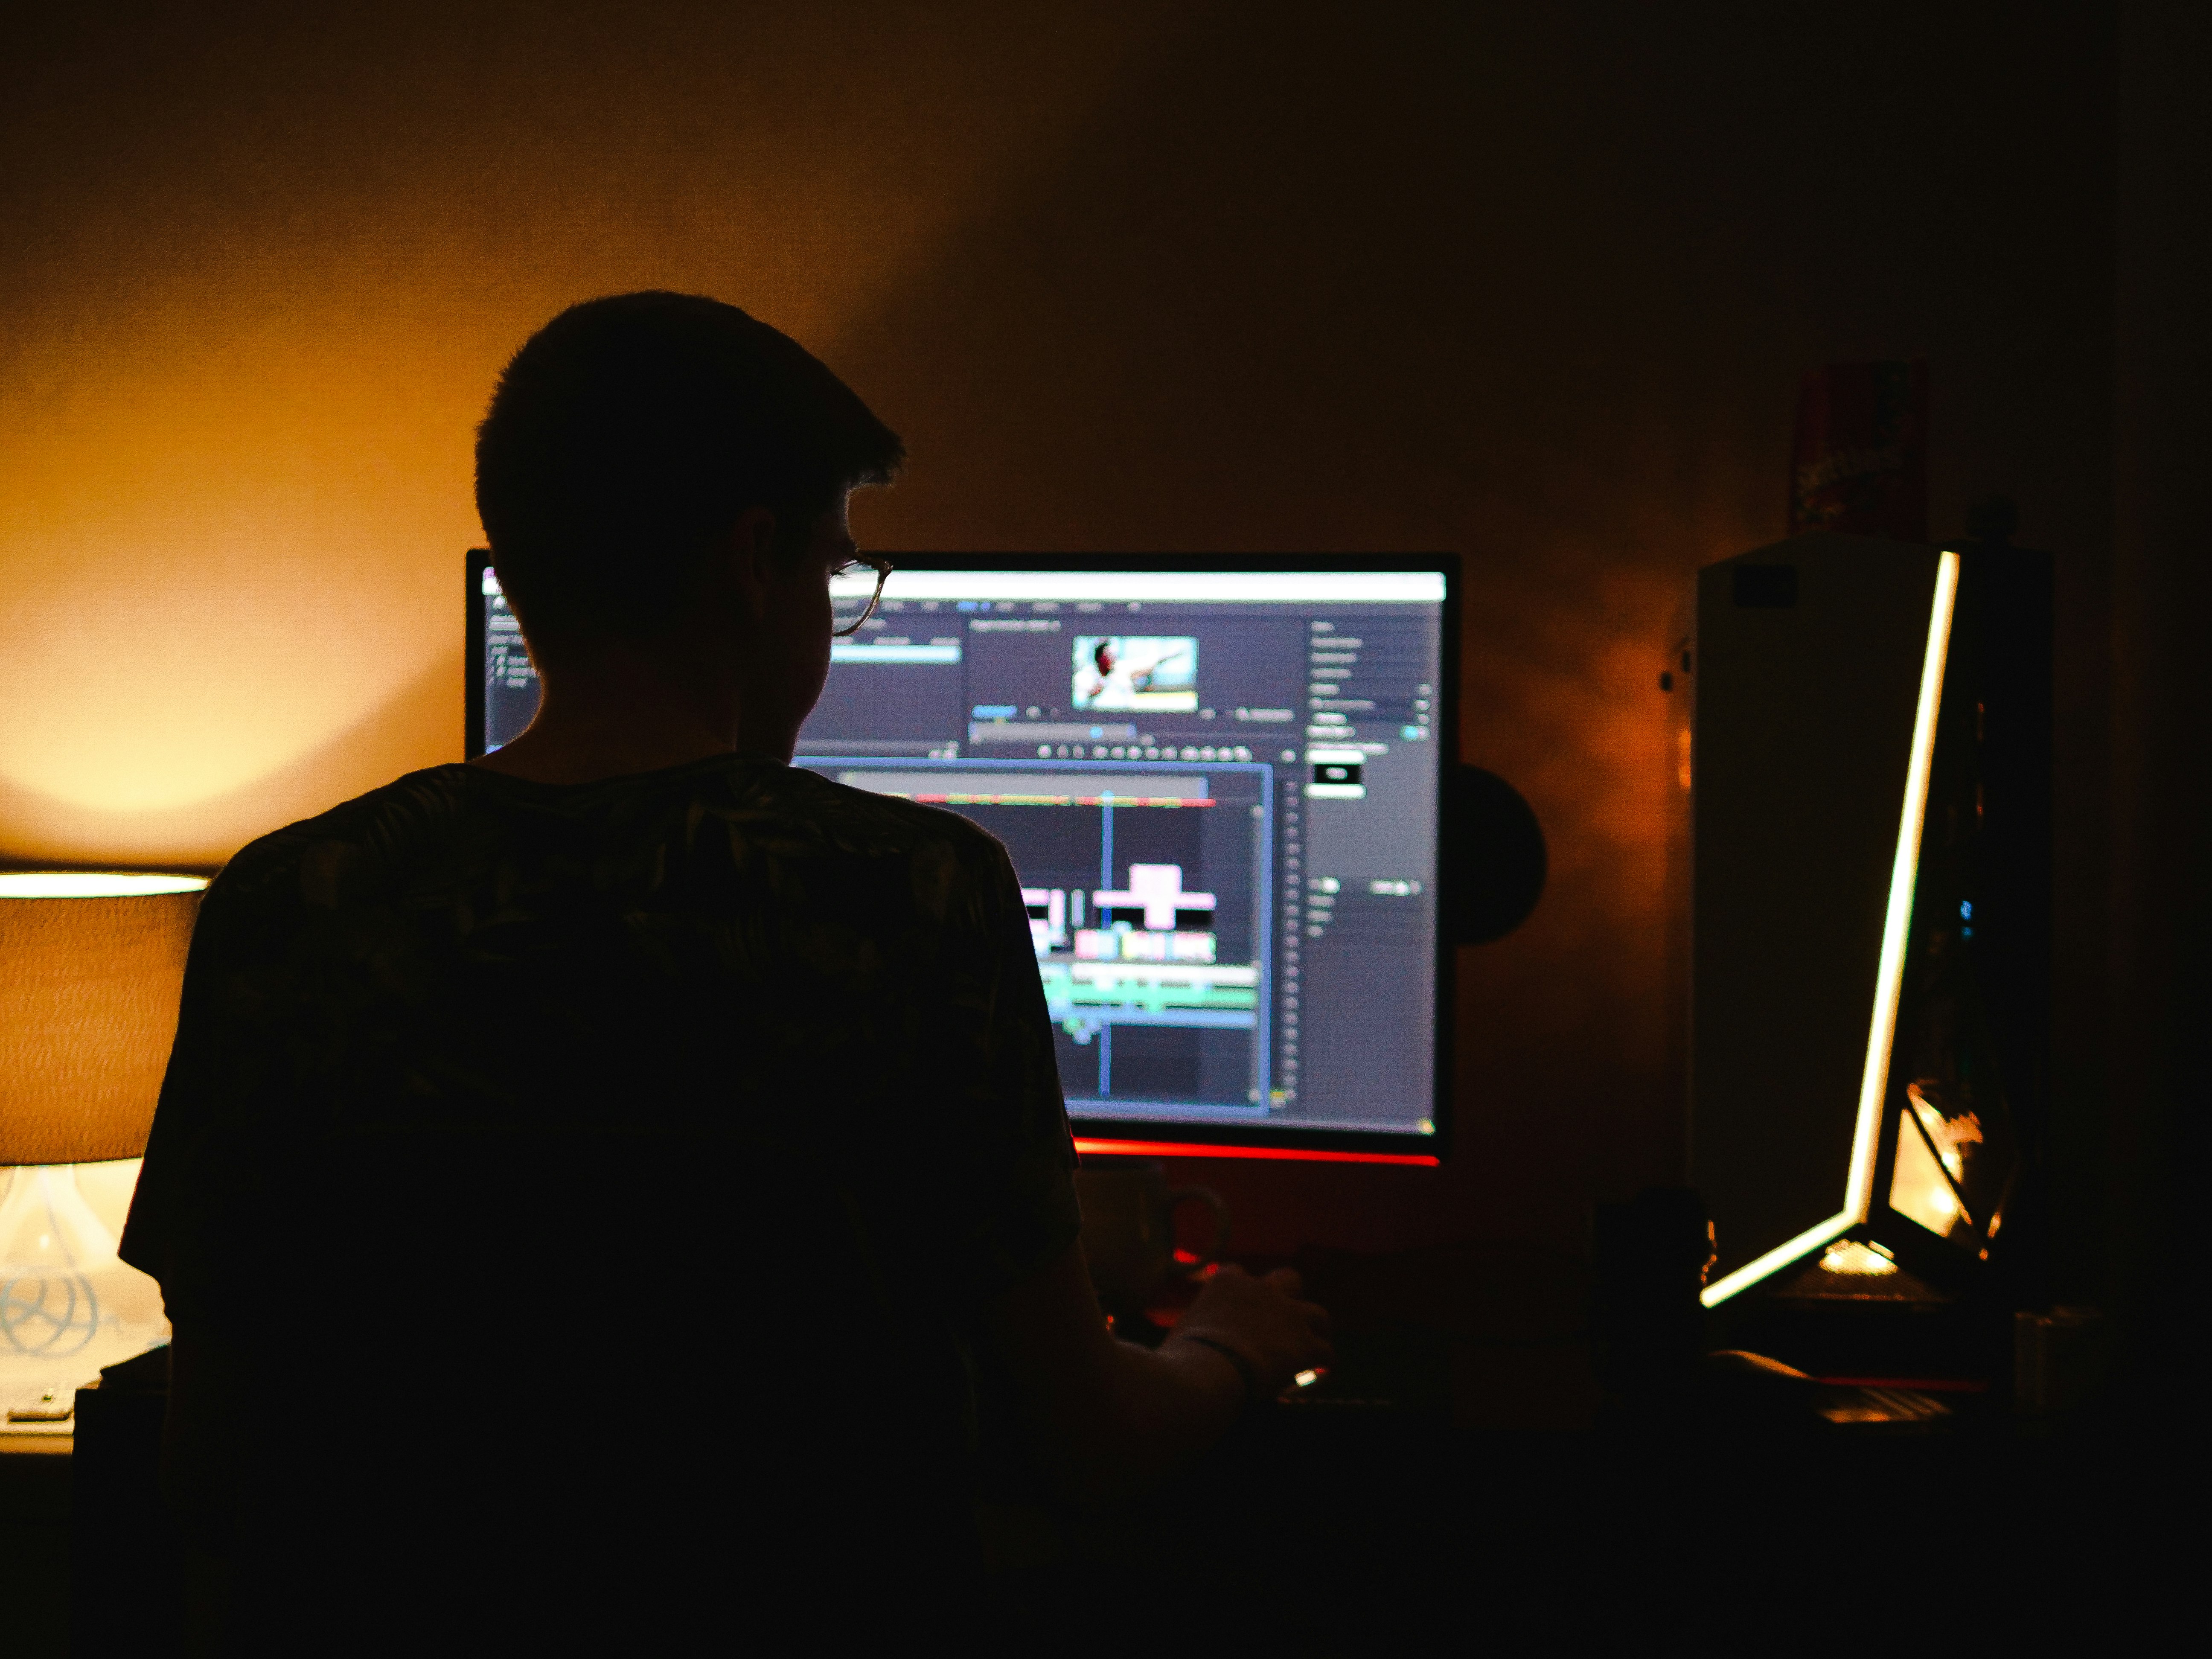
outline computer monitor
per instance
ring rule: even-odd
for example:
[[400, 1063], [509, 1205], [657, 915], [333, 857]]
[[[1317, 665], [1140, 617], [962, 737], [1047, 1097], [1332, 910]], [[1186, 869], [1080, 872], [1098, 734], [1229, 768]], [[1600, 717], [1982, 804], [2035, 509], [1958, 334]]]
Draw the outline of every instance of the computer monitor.
[[[1439, 817], [1443, 769], [1455, 761], [1457, 562], [1451, 556], [1246, 558], [898, 553], [879, 608], [854, 636], [836, 641], [825, 692], [800, 734], [794, 762], [849, 786], [940, 806], [973, 818], [1006, 844], [1023, 884], [1071, 1119], [1088, 1151], [1437, 1164], [1448, 1142], [1452, 949], [1440, 922]], [[538, 682], [485, 554], [470, 558], [470, 751], [480, 755], [519, 736], [536, 711]], [[834, 605], [848, 620], [866, 603], [874, 573], [835, 586]]]

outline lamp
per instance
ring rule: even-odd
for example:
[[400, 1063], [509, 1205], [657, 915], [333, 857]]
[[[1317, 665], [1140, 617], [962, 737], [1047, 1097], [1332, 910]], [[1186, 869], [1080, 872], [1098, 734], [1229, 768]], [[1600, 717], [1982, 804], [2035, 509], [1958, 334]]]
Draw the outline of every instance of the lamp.
[[153, 1281], [118, 1260], [115, 1236], [79, 1191], [74, 1165], [142, 1156], [174, 1033], [185, 956], [204, 878], [178, 875], [79, 872], [0, 872], [0, 1166], [12, 1165], [0, 1203], [0, 1382], [76, 1384], [159, 1340], [165, 1325]]

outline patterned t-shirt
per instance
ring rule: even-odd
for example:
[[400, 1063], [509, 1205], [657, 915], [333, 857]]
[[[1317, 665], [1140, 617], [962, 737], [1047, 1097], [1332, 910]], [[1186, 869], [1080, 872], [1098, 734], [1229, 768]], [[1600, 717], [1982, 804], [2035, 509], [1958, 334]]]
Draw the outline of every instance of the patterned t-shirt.
[[[391, 1479], [524, 1491], [550, 1440], [678, 1419], [694, 1495], [800, 1486], [862, 1514], [955, 1515], [995, 1396], [976, 1338], [985, 1302], [1075, 1239], [1074, 1159], [1024, 904], [1004, 848], [958, 815], [858, 791], [776, 762], [734, 757], [578, 786], [546, 786], [457, 764], [419, 772], [246, 848], [207, 891], [191, 949], [179, 1030], [123, 1252], [160, 1280], [180, 1337], [207, 1356], [180, 1437], [188, 1486], [249, 1425], [264, 1480], [302, 1482], [290, 1465], [335, 1458], [362, 1502]], [[362, 1423], [422, 1419], [447, 1410], [435, 1469], [407, 1464], [408, 1436], [361, 1432]], [[653, 1502], [658, 1480], [622, 1476]]]

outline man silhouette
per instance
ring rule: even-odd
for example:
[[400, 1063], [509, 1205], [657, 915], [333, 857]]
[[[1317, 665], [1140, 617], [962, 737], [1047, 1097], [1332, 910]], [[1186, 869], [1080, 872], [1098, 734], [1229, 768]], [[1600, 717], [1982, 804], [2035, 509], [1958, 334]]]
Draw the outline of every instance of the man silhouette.
[[494, 562], [544, 683], [532, 728], [481, 762], [422, 770], [246, 848], [209, 890], [192, 948], [178, 1036], [123, 1250], [161, 1282], [175, 1328], [169, 1482], [192, 1540], [204, 1640], [313, 1650], [596, 1628], [633, 1640], [836, 1580], [960, 1577], [988, 1564], [977, 1517], [1007, 1492], [1080, 1505], [1158, 1481], [1327, 1351], [1324, 1319], [1290, 1278], [1222, 1271], [1158, 1352], [1109, 1335], [1081, 1260], [1069, 1133], [1020, 889], [1002, 847], [958, 815], [845, 787], [788, 763], [828, 670], [831, 577], [856, 559], [845, 502], [901, 465], [901, 443], [830, 371], [778, 331], [709, 299], [646, 292], [578, 305], [535, 334], [506, 368], [478, 435], [477, 491]]

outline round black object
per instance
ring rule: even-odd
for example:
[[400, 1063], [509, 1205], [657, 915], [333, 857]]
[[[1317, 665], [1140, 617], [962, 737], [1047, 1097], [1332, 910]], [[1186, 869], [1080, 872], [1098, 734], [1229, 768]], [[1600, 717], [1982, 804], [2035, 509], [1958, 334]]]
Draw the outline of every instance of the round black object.
[[1449, 936], [1458, 944], [1481, 944], [1501, 939], [1522, 924], [1534, 909], [1546, 884], [1548, 860], [1542, 830], [1531, 808], [1517, 791], [1499, 776], [1477, 767], [1462, 765], [1447, 769], [1443, 779], [1443, 844], [1444, 922]]

